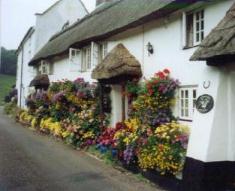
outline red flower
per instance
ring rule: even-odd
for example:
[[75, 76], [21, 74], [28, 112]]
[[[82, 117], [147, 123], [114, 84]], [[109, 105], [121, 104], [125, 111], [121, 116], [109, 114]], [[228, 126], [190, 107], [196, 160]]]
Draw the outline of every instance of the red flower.
[[153, 90], [152, 89], [148, 89], [148, 93], [151, 95], [153, 95]]
[[164, 79], [165, 78], [165, 74], [163, 72], [159, 72], [156, 74], [160, 79]]
[[168, 69], [164, 69], [163, 72], [166, 74], [170, 74], [170, 71]]

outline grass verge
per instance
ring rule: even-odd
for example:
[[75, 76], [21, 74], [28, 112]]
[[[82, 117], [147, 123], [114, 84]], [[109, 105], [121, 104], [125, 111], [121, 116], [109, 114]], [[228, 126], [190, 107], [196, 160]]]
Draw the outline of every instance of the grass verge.
[[0, 74], [0, 105], [3, 105], [3, 102], [5, 97], [9, 92], [10, 91], [12, 86], [16, 83], [16, 77], [14, 76]]

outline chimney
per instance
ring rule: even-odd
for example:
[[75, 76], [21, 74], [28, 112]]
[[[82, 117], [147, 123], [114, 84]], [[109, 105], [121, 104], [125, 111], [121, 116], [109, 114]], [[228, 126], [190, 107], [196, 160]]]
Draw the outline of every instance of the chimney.
[[96, 7], [97, 7], [102, 4], [104, 3], [118, 1], [116, 0], [96, 0]]

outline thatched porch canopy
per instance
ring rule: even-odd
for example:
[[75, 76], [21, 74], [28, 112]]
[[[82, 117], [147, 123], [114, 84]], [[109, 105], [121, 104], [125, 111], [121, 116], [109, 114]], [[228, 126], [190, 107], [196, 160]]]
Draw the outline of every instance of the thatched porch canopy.
[[35, 87], [36, 89], [41, 88], [48, 88], [50, 84], [50, 82], [48, 76], [49, 75], [43, 74], [41, 75], [37, 75], [30, 83], [30, 87]]
[[223, 19], [211, 32], [203, 41], [200, 45], [196, 52], [193, 55], [190, 60], [194, 61], [197, 60], [205, 60], [214, 62], [222, 62], [231, 60], [231, 58], [235, 58], [235, 2]]
[[92, 73], [92, 78], [101, 81], [112, 81], [116, 79], [120, 80], [121, 79], [123, 80], [131, 78], [140, 78], [142, 75], [141, 66], [139, 62], [127, 49], [123, 44], [118, 44], [105, 58], [101, 63], [99, 63]]

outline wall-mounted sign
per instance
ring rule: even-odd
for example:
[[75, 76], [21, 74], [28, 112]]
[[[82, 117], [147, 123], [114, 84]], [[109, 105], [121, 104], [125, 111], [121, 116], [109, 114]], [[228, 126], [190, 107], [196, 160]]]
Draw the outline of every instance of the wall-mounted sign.
[[214, 101], [213, 97], [207, 94], [203, 94], [205, 95], [202, 95], [197, 99], [196, 104], [196, 108], [199, 112], [204, 114], [209, 112], [210, 111], [211, 111], [214, 106]]

